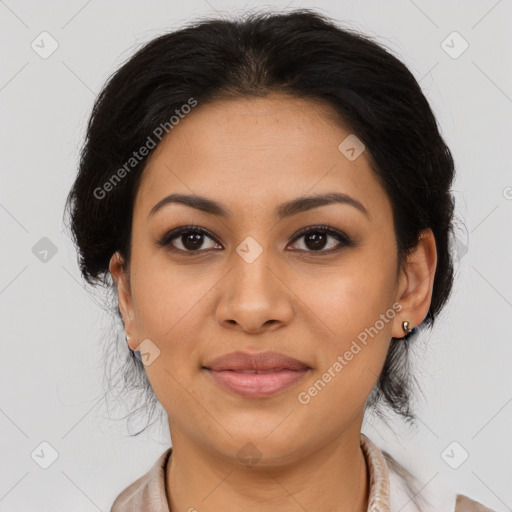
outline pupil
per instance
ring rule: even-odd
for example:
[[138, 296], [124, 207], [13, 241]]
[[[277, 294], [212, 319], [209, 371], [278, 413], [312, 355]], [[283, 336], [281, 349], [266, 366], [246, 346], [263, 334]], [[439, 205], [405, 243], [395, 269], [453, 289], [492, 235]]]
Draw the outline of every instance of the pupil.
[[318, 249], [322, 249], [325, 244], [326, 234], [322, 232], [317, 232], [306, 235], [305, 239], [305, 243], [308, 248], [313, 250]]
[[192, 250], [200, 248], [202, 244], [203, 240], [202, 241], [203, 235], [199, 233], [192, 233], [188, 234], [182, 235], [182, 242], [185, 248], [188, 249]]

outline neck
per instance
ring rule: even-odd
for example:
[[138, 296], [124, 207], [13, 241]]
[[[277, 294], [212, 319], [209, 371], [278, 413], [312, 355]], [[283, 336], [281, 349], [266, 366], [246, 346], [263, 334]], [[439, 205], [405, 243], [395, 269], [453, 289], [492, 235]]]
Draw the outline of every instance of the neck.
[[321, 510], [325, 512], [367, 512], [369, 485], [369, 474], [364, 455], [360, 447], [360, 428], [351, 431], [347, 430], [331, 442], [313, 447], [306, 453], [290, 457], [291, 462], [284, 464], [260, 460], [253, 465], [244, 465], [235, 457], [229, 457], [212, 449], [210, 445], [200, 445], [176, 432], [172, 432], [173, 448], [167, 470], [166, 481], [171, 511], [234, 512], [256, 509], [260, 512], [272, 512], [278, 509], [282, 512], [296, 512], [300, 510]]

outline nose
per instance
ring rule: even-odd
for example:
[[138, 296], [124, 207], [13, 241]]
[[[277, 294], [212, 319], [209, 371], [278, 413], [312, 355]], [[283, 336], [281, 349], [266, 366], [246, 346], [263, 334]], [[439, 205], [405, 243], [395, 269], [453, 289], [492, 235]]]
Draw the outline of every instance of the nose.
[[277, 329], [289, 323], [295, 314], [293, 303], [293, 295], [286, 283], [285, 263], [271, 258], [269, 250], [264, 250], [254, 261], [246, 260], [237, 253], [233, 254], [233, 267], [221, 282], [216, 287], [220, 292], [220, 296], [215, 313], [217, 321], [224, 327], [250, 333], [254, 333]]

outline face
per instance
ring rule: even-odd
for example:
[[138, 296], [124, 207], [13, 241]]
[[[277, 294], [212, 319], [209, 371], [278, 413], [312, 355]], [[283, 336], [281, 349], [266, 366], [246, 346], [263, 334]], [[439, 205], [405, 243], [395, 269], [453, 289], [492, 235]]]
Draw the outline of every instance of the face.
[[[403, 337], [402, 320], [418, 325], [428, 312], [435, 252], [431, 237], [417, 252], [417, 264], [397, 272], [397, 251], [390, 200], [369, 166], [365, 150], [357, 157], [338, 148], [351, 132], [335, 122], [327, 106], [285, 96], [271, 95], [264, 98], [228, 100], [198, 106], [158, 145], [147, 164], [135, 199], [132, 229], [132, 255], [128, 271], [124, 273], [115, 254], [110, 265], [118, 286], [119, 302], [132, 349], [142, 347], [148, 364], [144, 367], [156, 396], [168, 414], [173, 445], [183, 440], [210, 452], [235, 457], [251, 442], [268, 464], [282, 464], [326, 446], [346, 431], [360, 432], [365, 403], [381, 371], [392, 336]], [[209, 200], [195, 206], [169, 200], [171, 193]], [[271, 351], [289, 359], [273, 357], [257, 360], [250, 357]], [[236, 352], [235, 358], [215, 367], [214, 359]], [[262, 374], [246, 373], [261, 363]], [[324, 200], [305, 199], [325, 195]]]

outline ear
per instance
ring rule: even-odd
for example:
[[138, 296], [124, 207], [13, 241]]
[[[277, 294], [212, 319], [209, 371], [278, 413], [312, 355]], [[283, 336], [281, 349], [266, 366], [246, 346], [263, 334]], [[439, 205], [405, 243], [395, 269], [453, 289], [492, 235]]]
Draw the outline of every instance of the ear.
[[400, 272], [397, 300], [403, 307], [395, 318], [391, 335], [396, 338], [401, 338], [405, 336], [402, 326], [403, 321], [408, 321], [411, 329], [422, 323], [428, 313], [431, 301], [435, 272], [437, 264], [437, 253], [434, 234], [431, 229], [427, 228], [421, 232], [418, 244], [414, 250], [408, 257], [406, 263]]
[[112, 256], [109, 263], [109, 270], [115, 282], [117, 287], [118, 303], [123, 319], [124, 326], [126, 334], [130, 336], [129, 346], [132, 350], [136, 350], [137, 346], [137, 337], [134, 310], [128, 271], [123, 267], [124, 261], [119, 252], [115, 252]]

